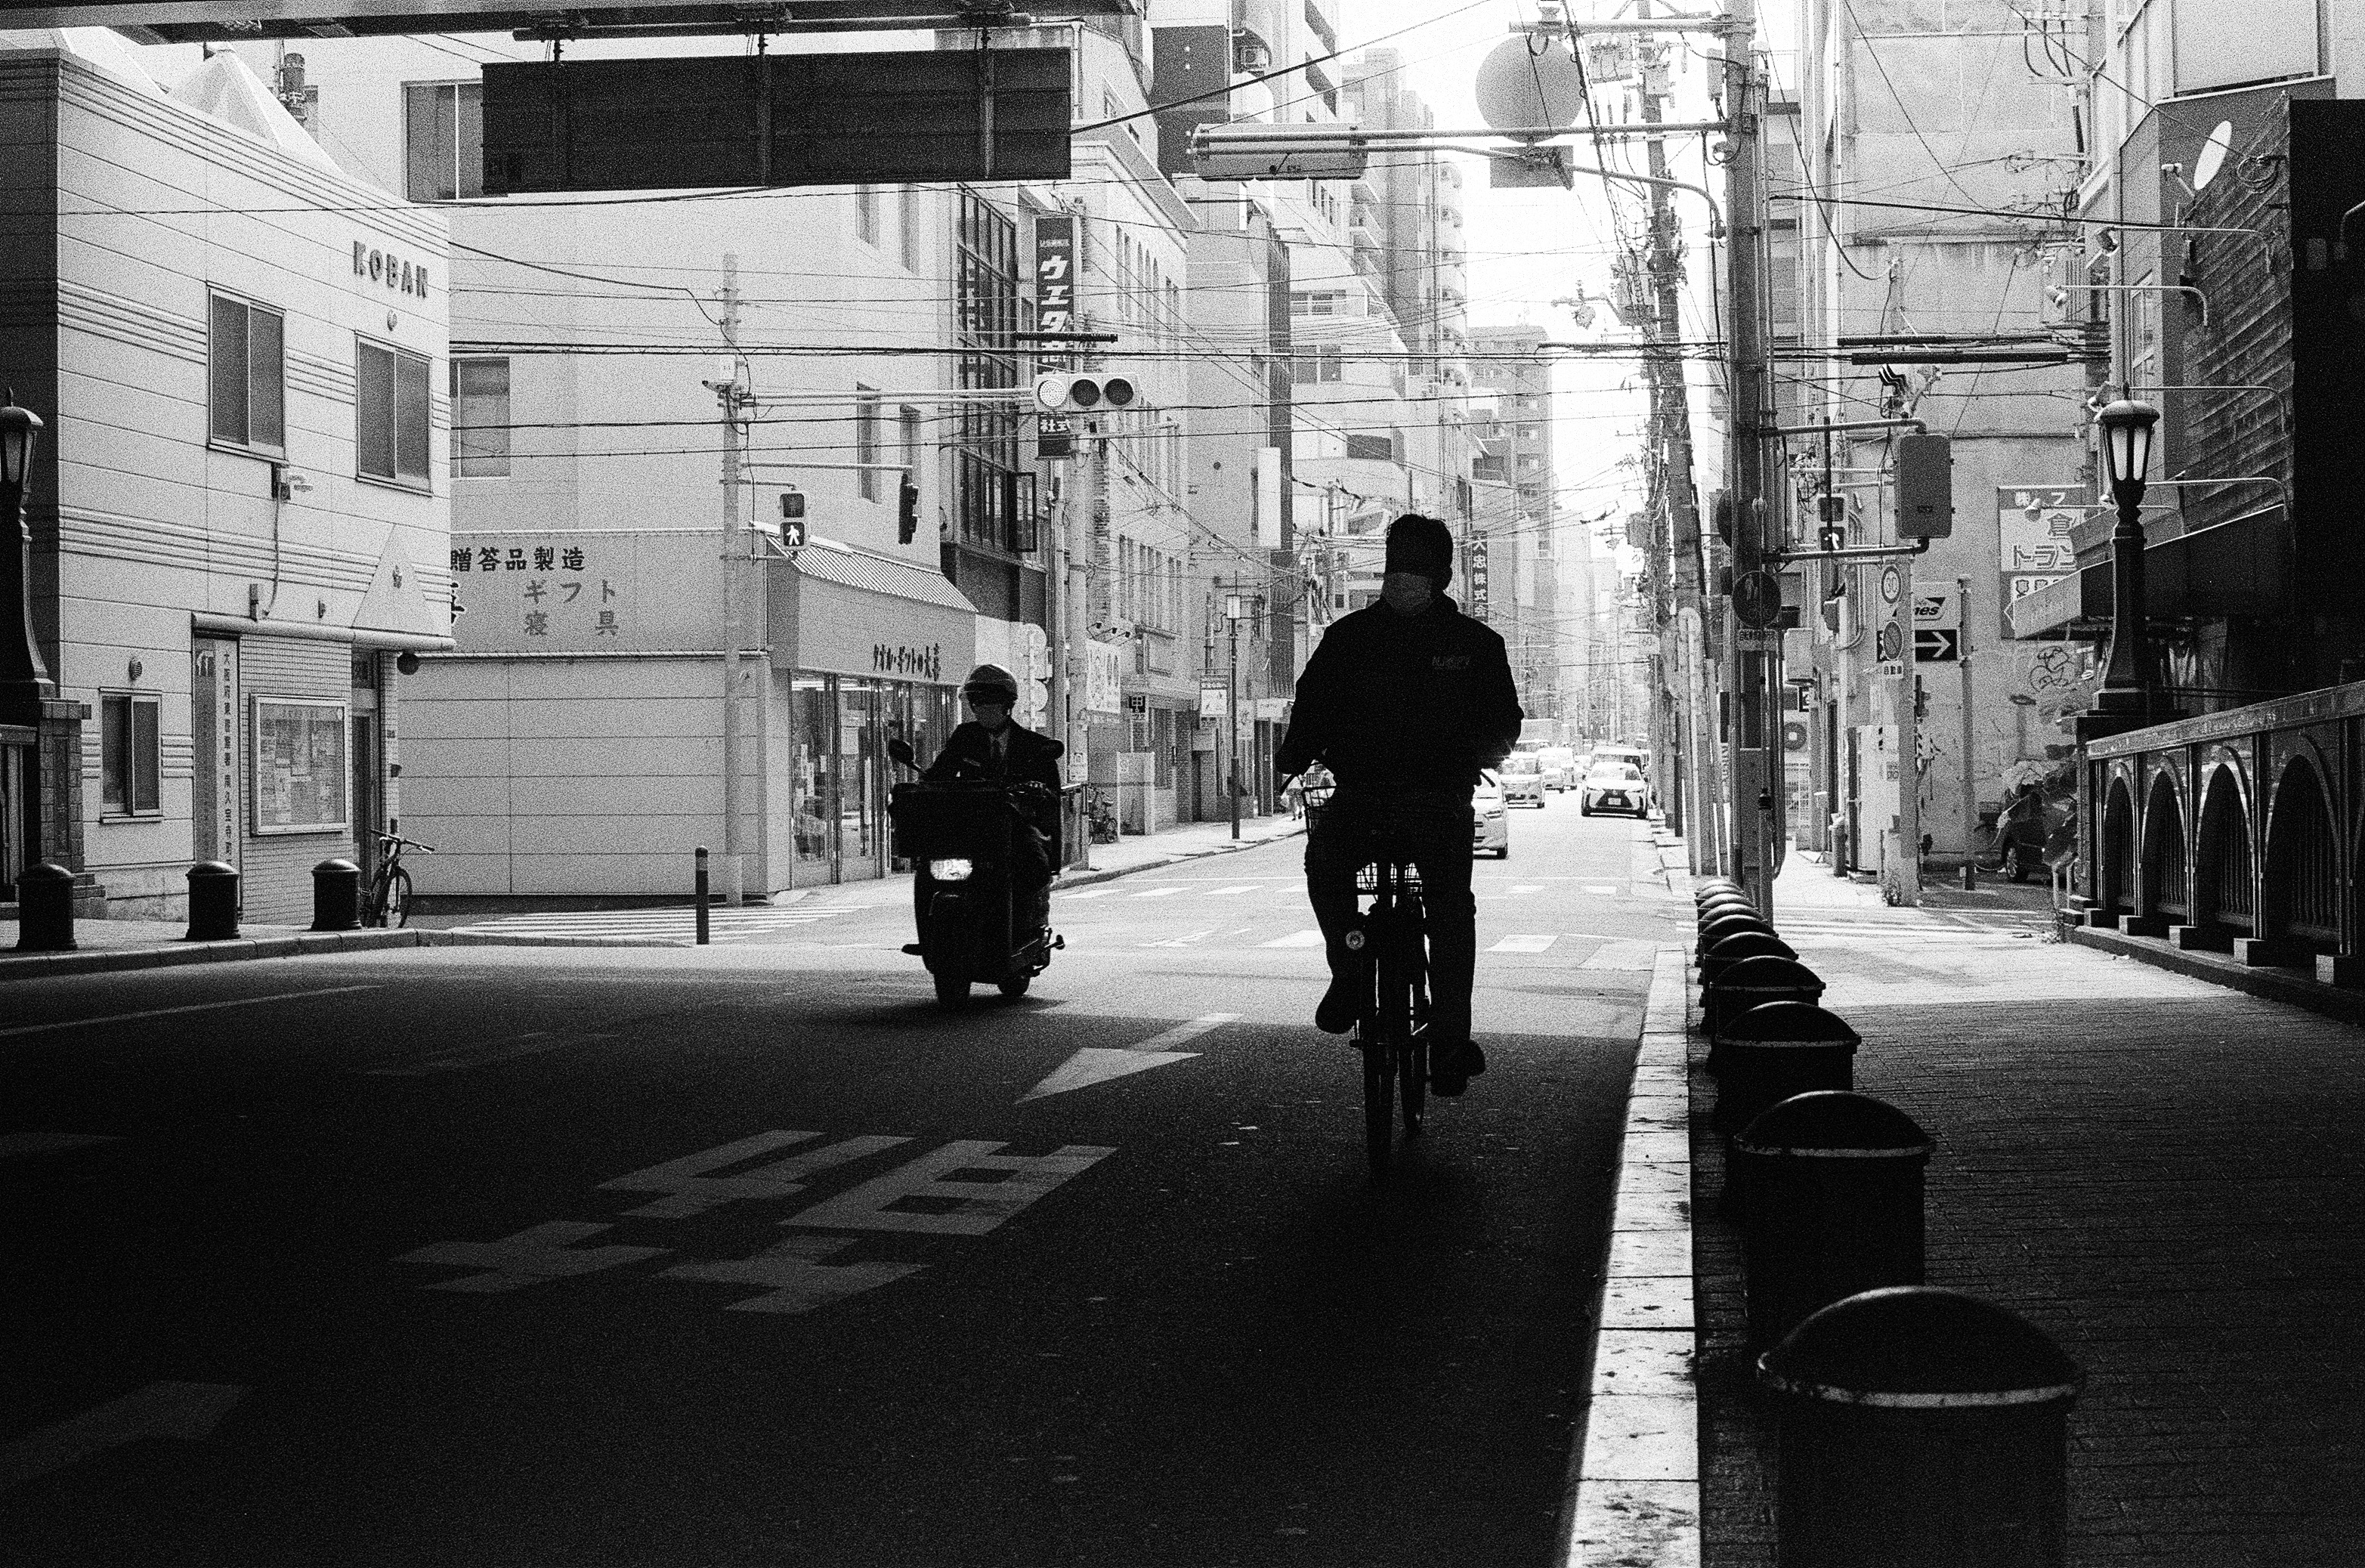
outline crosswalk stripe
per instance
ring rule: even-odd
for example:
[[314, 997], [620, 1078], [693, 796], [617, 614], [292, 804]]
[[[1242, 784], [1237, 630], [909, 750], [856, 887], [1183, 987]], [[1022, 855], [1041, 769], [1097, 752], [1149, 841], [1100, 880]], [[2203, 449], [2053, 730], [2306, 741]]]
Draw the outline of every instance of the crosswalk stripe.
[[1242, 884], [1211, 890], [1203, 896], [1218, 897], [1259, 890], [1256, 884]]
[[1079, 902], [1113, 896], [1124, 890], [1113, 887], [1085, 888], [1070, 892], [1063, 892], [1059, 895], [1064, 902]]
[[1179, 886], [1167, 886], [1149, 890], [1133, 894], [1138, 898], [1155, 898], [1178, 895], [1186, 890]]
[[1548, 950], [1558, 939], [1556, 934], [1508, 935], [1486, 950], [1496, 953], [1539, 954]]
[[1323, 944], [1323, 935], [1318, 930], [1302, 930], [1283, 937], [1260, 944], [1262, 948], [1286, 948], [1317, 946]]

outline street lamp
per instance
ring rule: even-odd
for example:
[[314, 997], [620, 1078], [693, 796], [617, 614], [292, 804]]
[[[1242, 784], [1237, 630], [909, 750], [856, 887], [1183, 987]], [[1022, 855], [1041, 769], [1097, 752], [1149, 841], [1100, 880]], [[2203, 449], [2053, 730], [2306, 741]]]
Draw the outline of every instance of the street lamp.
[[0, 554], [0, 615], [11, 623], [0, 626], [0, 723], [37, 727], [54, 688], [34, 638], [29, 600], [29, 540], [23, 515], [24, 494], [41, 419], [15, 403], [12, 388], [8, 388], [6, 407], [0, 407], [0, 526], [8, 530]]
[[2098, 712], [2148, 720], [2150, 704], [2144, 566], [2145, 535], [2140, 515], [2158, 409], [2141, 400], [2121, 399], [2105, 406], [2096, 414], [2112, 498], [2118, 512], [2113, 533], [2113, 631], [2102, 687], [2095, 700]]
[[1243, 791], [1244, 778], [1239, 756], [1239, 640], [1241, 619], [1262, 615], [1262, 596], [1245, 596], [1236, 591], [1225, 594], [1223, 610], [1229, 632], [1227, 717], [1229, 756], [1230, 836], [1237, 841], [1240, 836], [1240, 799]]

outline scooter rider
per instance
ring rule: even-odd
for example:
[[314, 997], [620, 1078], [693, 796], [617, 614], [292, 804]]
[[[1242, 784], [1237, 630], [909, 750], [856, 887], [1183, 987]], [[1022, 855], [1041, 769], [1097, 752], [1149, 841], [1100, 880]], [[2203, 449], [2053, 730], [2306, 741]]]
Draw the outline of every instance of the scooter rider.
[[1408, 513], [1394, 521], [1387, 535], [1382, 601], [1339, 619], [1318, 642], [1297, 682], [1290, 725], [1275, 764], [1283, 778], [1300, 773], [1318, 759], [1329, 766], [1339, 783], [1329, 805], [1311, 824], [1306, 858], [1308, 898], [1324, 935], [1332, 980], [1315, 1016], [1317, 1028], [1342, 1035], [1356, 1024], [1360, 969], [1343, 942], [1357, 915], [1355, 874], [1370, 858], [1370, 828], [1381, 819], [1397, 825], [1420, 875], [1430, 937], [1431, 1081], [1440, 1095], [1458, 1095], [1485, 1067], [1484, 1054], [1469, 1038], [1476, 944], [1472, 875], [1472, 793], [1483, 768], [1499, 763], [1519, 738], [1522, 717], [1502, 637], [1444, 598], [1455, 548], [1450, 530], [1437, 519]]
[[1062, 783], [1059, 761], [1065, 748], [1059, 743], [1016, 723], [1012, 716], [1019, 689], [1014, 675], [1000, 666], [989, 663], [977, 666], [963, 682], [962, 696], [973, 717], [955, 729], [939, 756], [921, 775], [926, 781], [985, 780], [1044, 785], [1051, 795], [1032, 834], [1020, 834], [1012, 868], [1014, 886], [1035, 901], [1043, 924], [1048, 924], [1048, 883], [1060, 857], [1058, 803]]

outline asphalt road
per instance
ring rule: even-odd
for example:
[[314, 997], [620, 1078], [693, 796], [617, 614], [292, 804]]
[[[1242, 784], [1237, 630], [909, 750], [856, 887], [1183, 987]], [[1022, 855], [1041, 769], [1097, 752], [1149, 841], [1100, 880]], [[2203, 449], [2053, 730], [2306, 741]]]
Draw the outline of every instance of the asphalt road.
[[1365, 1180], [1354, 1057], [1308, 1023], [1322, 980], [1292, 841], [1059, 894], [1054, 914], [1070, 945], [1026, 1001], [940, 1014], [907, 939], [902, 883], [849, 890], [828, 918], [705, 951], [454, 947], [14, 982], [0, 993], [0, 1178], [12, 1232], [0, 1270], [17, 1327], [0, 1344], [0, 1537], [24, 1563], [151, 1564], [1526, 1564], [1549, 1561], [1652, 946], [1682, 938], [1685, 910], [1650, 881], [1638, 825], [1580, 816], [1569, 798], [1516, 815], [1512, 859], [1481, 862], [1479, 1033], [1493, 1064], [1378, 1190]]

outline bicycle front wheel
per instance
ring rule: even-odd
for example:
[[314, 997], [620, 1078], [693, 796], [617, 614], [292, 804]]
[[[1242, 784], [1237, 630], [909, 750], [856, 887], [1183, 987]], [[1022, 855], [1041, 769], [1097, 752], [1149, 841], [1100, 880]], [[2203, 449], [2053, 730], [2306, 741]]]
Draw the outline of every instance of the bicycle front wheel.
[[1376, 1181], [1386, 1176], [1392, 1154], [1394, 1133], [1392, 1102], [1396, 1075], [1395, 1058], [1397, 1053], [1384, 1037], [1366, 1040], [1362, 1044], [1364, 1103], [1366, 1126], [1367, 1156], [1373, 1178]]
[[386, 880], [376, 924], [390, 928], [407, 925], [412, 896], [411, 879], [408, 871], [397, 867]]

